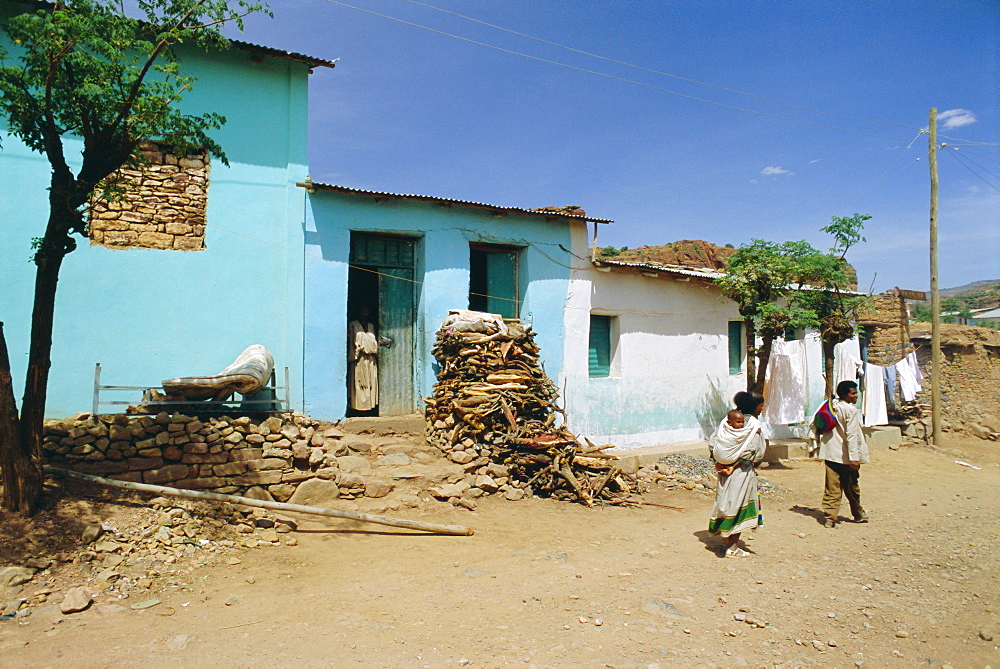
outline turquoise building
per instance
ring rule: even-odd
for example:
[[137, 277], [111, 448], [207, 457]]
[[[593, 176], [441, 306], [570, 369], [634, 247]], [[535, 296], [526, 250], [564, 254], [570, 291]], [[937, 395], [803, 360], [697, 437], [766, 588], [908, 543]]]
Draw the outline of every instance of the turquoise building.
[[[172, 156], [167, 148], [151, 143], [145, 148], [151, 167], [131, 175], [127, 202], [97, 204], [90, 213], [90, 237], [64, 259], [57, 295], [47, 407], [48, 417], [62, 417], [91, 408], [96, 364], [101, 364], [101, 384], [156, 387], [164, 378], [211, 375], [226, 367], [251, 343], [269, 348], [278, 371], [289, 368], [289, 405], [318, 419], [337, 420], [347, 412], [347, 327], [360, 305], [369, 306], [381, 333], [394, 343], [380, 350], [380, 415], [399, 415], [421, 410], [436, 378], [432, 348], [437, 328], [450, 310], [472, 308], [520, 318], [534, 327], [550, 377], [560, 378], [565, 338], [564, 313], [572, 269], [587, 261], [569, 250], [586, 238], [588, 218], [582, 210], [564, 207], [533, 210], [426, 196], [402, 195], [313, 183], [307, 177], [308, 76], [315, 67], [333, 67], [332, 62], [239, 42], [230, 51], [209, 53], [184, 48], [179, 53], [184, 71], [198, 79], [181, 104], [189, 113], [217, 112], [228, 120], [213, 136], [228, 154], [229, 167], [203, 156]], [[34, 279], [30, 240], [42, 235], [47, 215], [48, 162], [11, 136], [0, 133], [0, 231], [0, 320], [4, 323], [16, 393], [20, 394], [27, 364]], [[81, 141], [67, 140], [67, 156], [79, 153]], [[112, 398], [139, 402], [137, 394]]]
[[[307, 80], [314, 67], [333, 67], [332, 62], [237, 41], [230, 51], [208, 53], [192, 49], [180, 49], [183, 70], [199, 79], [181, 102], [190, 113], [218, 112], [228, 120], [213, 136], [225, 150], [231, 166], [196, 158], [160, 156], [171, 183], [153, 214], [143, 210], [145, 193], [134, 202], [135, 210], [97, 212], [101, 228], [64, 259], [57, 295], [46, 415], [58, 418], [91, 408], [95, 363], [101, 363], [103, 383], [123, 385], [157, 385], [161, 380], [179, 376], [214, 374], [229, 364], [247, 345], [264, 344], [273, 354], [278, 368], [290, 367], [292, 407], [302, 407], [305, 190], [295, 185], [307, 176]], [[42, 235], [48, 212], [47, 195], [50, 171], [47, 161], [7, 133], [0, 119], [0, 314], [10, 355], [16, 395], [20, 397], [27, 361], [34, 282], [31, 239]], [[77, 156], [82, 142], [66, 137], [67, 156]], [[175, 216], [166, 216], [168, 200], [179, 207]], [[0, 12], [14, 11], [13, 3], [4, 3]]]
[[551, 378], [560, 379], [566, 335], [564, 314], [570, 287], [570, 270], [588, 264], [590, 259], [571, 252], [575, 240], [586, 237], [587, 225], [610, 222], [587, 217], [584, 211], [573, 207], [519, 208], [419, 195], [405, 195], [308, 182], [310, 195], [305, 238], [306, 252], [304, 318], [305, 376], [304, 381], [305, 411], [315, 417], [341, 417], [347, 404], [347, 330], [362, 306], [367, 307], [378, 324], [379, 334], [392, 341], [379, 352], [380, 415], [402, 415], [423, 409], [422, 398], [431, 394], [436, 372], [432, 350], [437, 330], [451, 309], [470, 309], [517, 317], [534, 328], [545, 368]]

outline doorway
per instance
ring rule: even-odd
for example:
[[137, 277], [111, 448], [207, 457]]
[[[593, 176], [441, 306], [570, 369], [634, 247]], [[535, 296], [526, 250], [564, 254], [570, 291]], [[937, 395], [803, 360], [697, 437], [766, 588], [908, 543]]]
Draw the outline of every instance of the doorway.
[[357, 319], [362, 307], [367, 307], [370, 319], [374, 324], [379, 345], [377, 354], [378, 402], [372, 411], [360, 412], [348, 410], [347, 415], [397, 416], [414, 412], [414, 325], [415, 321], [414, 278], [415, 238], [388, 235], [352, 232], [348, 281], [347, 317], [349, 323]]

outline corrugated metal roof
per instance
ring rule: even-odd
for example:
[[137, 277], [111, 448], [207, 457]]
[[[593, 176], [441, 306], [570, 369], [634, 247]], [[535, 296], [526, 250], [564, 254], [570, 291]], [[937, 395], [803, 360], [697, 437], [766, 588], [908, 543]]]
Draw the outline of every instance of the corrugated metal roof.
[[520, 213], [539, 216], [556, 217], [601, 223], [612, 223], [612, 219], [602, 219], [549, 210], [545, 211], [516, 207], [496, 205], [479, 202], [414, 194], [403, 194], [368, 190], [315, 182], [305, 182], [297, 185], [335, 192], [372, 197], [401, 199], [484, 208], [499, 212], [505, 212]]
[[[335, 68], [335, 61], [325, 60], [299, 53], [286, 51], [239, 40], [231, 39], [230, 41], [234, 47], [257, 52], [275, 57], [283, 58], [305, 63], [311, 67], [324, 67]], [[41, 9], [50, 10], [54, 7], [54, 3], [48, 0], [22, 0], [21, 4]], [[151, 25], [144, 20], [136, 19], [137, 23], [141, 25]]]
[[335, 61], [325, 60], [299, 53], [282, 50], [238, 40], [230, 40], [234, 47], [275, 57], [287, 59], [300, 62], [307, 64], [310, 68], [321, 67], [335, 68]]
[[724, 273], [710, 268], [694, 269], [683, 266], [646, 262], [641, 263], [606, 259], [597, 259], [594, 264], [597, 266], [614, 266], [652, 270], [662, 274], [712, 279], [723, 277]]
[[[712, 280], [725, 276], [725, 272], [709, 268], [694, 269], [683, 266], [647, 262], [641, 263], [604, 259], [598, 259], [594, 261], [594, 266], [617, 266], [652, 271], [665, 275], [672, 276], [694, 277]], [[869, 294], [861, 292], [848, 290], [840, 290], [841, 295], [864, 296]], [[802, 290], [824, 290], [815, 286], [805, 285]]]

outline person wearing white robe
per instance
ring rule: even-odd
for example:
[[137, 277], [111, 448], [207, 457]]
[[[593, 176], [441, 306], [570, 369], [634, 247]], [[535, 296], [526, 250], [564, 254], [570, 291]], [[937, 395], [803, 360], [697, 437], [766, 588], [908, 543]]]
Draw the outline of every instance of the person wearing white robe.
[[[732, 473], [728, 475], [719, 471], [715, 501], [709, 523], [709, 532], [714, 535], [718, 534], [722, 536], [726, 557], [744, 557], [752, 554], [738, 545], [741, 532], [763, 526], [755, 466], [761, 462], [765, 453], [766, 443], [760, 432], [758, 418], [764, 407], [763, 397], [757, 392], [739, 392], [734, 398], [735, 407], [746, 416], [746, 424], [743, 430], [730, 430], [724, 419], [710, 440], [714, 456], [716, 452], [724, 459], [734, 463]], [[752, 426], [751, 430], [746, 432], [746, 426]]]
[[369, 321], [369, 311], [367, 307], [362, 307], [359, 313], [359, 319], [349, 323], [348, 344], [349, 380], [348, 378], [349, 404], [350, 408], [357, 411], [370, 411], [378, 405], [379, 397], [378, 374], [377, 364], [379, 345], [375, 332], [375, 325]]

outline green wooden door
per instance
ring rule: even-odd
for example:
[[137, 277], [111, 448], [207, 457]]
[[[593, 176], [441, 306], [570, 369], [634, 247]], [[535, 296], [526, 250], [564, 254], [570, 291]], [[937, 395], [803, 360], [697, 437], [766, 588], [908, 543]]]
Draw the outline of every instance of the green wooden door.
[[379, 335], [392, 341], [390, 345], [380, 347], [378, 368], [380, 393], [379, 416], [405, 415], [414, 412], [413, 374], [414, 340], [413, 336], [414, 310], [413, 269], [381, 267], [379, 279]]

